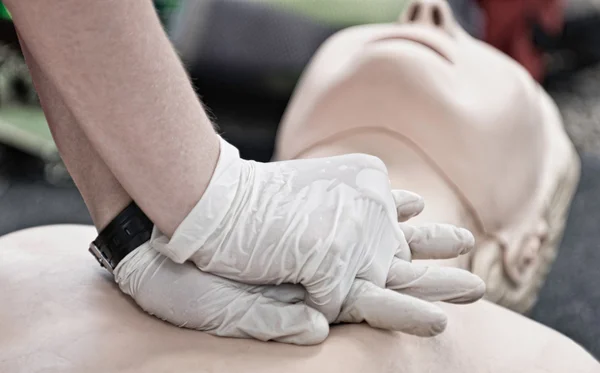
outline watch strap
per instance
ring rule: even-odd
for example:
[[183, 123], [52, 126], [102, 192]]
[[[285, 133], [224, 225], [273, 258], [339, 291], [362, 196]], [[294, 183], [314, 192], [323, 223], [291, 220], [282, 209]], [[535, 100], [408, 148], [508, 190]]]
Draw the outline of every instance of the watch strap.
[[112, 273], [119, 263], [130, 253], [150, 239], [153, 227], [153, 223], [137, 205], [135, 202], [132, 202], [111, 221], [99, 234], [90, 246], [90, 252], [94, 255], [101, 265]]

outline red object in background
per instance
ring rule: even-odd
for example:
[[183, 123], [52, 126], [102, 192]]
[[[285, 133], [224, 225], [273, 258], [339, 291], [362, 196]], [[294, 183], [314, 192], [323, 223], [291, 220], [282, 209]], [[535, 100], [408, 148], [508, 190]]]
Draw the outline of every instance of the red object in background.
[[564, 7], [564, 0], [478, 0], [485, 17], [485, 31], [484, 40], [513, 58], [524, 66], [536, 80], [541, 81], [544, 76], [544, 66], [542, 54], [533, 44], [533, 27], [536, 23], [547, 33], [551, 35], [559, 33], [563, 27]]

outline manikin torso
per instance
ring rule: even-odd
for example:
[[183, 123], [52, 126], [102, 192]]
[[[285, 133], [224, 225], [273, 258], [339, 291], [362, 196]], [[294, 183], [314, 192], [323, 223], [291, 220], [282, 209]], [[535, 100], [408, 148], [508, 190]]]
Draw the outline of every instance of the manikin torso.
[[86, 247], [96, 235], [94, 227], [76, 226], [51, 226], [30, 229], [0, 237], [0, 292], [3, 300], [0, 309], [0, 372], [13, 373], [209, 373], [413, 373], [432, 372], [455, 373], [510, 373], [533, 372], [558, 373], [597, 373], [600, 365], [573, 342], [553, 331], [522, 316], [485, 301], [466, 306], [441, 304], [450, 319], [446, 331], [436, 338], [420, 338], [400, 333], [377, 330], [364, 325], [345, 325], [332, 328], [330, 336], [322, 345], [303, 347], [255, 341], [214, 337], [204, 333], [175, 327], [145, 313], [128, 297], [121, 293], [111, 276], [87, 252]]
[[293, 96], [278, 134], [276, 159], [281, 160], [361, 152], [378, 156], [386, 163], [394, 187], [415, 191], [426, 198], [426, 211], [413, 222], [441, 221], [467, 227], [475, 233], [479, 248], [472, 256], [458, 259], [448, 264], [470, 268], [485, 279], [488, 285], [488, 298], [519, 311], [525, 311], [531, 307], [558, 246], [567, 209], [578, 178], [579, 161], [564, 131], [559, 113], [551, 99], [521, 66], [496, 50], [469, 36], [455, 21], [447, 5], [440, 1], [418, 1], [404, 13], [398, 24], [361, 26], [340, 32], [324, 44], [307, 69]]

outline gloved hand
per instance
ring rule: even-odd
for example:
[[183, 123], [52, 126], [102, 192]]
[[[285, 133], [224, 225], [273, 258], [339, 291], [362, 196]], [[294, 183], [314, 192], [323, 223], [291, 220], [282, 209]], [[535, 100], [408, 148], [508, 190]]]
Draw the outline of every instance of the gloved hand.
[[[307, 292], [306, 303], [324, 314], [329, 323], [336, 321], [351, 290], [360, 288], [359, 299], [372, 299], [372, 291], [385, 287], [387, 282], [405, 276], [404, 267], [398, 263], [400, 259], [410, 259], [411, 252], [398, 220], [398, 211], [404, 204], [417, 202], [398, 198], [399, 191], [392, 191], [385, 165], [378, 158], [362, 154], [355, 154], [319, 159], [309, 159], [264, 163], [242, 160], [236, 148], [221, 139], [220, 157], [212, 178], [202, 198], [178, 228], [170, 241], [155, 240], [153, 247], [177, 263], [192, 261], [203, 271], [244, 283], [259, 285], [290, 283], [303, 285]], [[464, 252], [473, 246], [473, 236], [465, 229], [451, 229], [454, 241]], [[376, 299], [381, 310], [391, 306], [395, 293], [390, 291]], [[378, 322], [379, 327], [395, 328], [392, 321], [383, 319]]]
[[[260, 286], [247, 285], [200, 271], [191, 263], [177, 264], [152, 249], [154, 243], [166, 240], [156, 229], [151, 240], [127, 256], [115, 270], [115, 278], [123, 292], [133, 297], [140, 306], [149, 313], [178, 326], [205, 331], [219, 336], [268, 340], [304, 345], [320, 343], [327, 337], [329, 330], [328, 322], [322, 314], [304, 303], [306, 292], [302, 286], [289, 284]], [[387, 289], [382, 289], [365, 280], [355, 280], [335, 322], [366, 322], [374, 326], [425, 336], [437, 335], [446, 327], [446, 317], [442, 310], [428, 301], [444, 301], [456, 303], [466, 303], [481, 298], [485, 287], [478, 277], [460, 269], [440, 267], [428, 267], [394, 258], [392, 265], [397, 276], [389, 276]], [[417, 227], [401, 224], [401, 229], [406, 233], [411, 252], [418, 258], [452, 258], [472, 247], [472, 235], [466, 234], [467, 240], [463, 242], [463, 234], [456, 234], [460, 229], [447, 225], [436, 225]], [[412, 193], [400, 191], [395, 196], [403, 202], [397, 213], [404, 219], [415, 215], [423, 209], [422, 199]]]
[[115, 279], [122, 291], [132, 297], [140, 307], [150, 314], [178, 326], [207, 332], [218, 336], [240, 338], [253, 338], [265, 341], [269, 340], [302, 345], [321, 343], [328, 336], [329, 328], [326, 318], [319, 312], [307, 306], [302, 301], [306, 292], [301, 286], [292, 284], [259, 286], [254, 286], [240, 283], [198, 270], [192, 263], [177, 264], [153, 249], [149, 241], [130, 254], [115, 269]]

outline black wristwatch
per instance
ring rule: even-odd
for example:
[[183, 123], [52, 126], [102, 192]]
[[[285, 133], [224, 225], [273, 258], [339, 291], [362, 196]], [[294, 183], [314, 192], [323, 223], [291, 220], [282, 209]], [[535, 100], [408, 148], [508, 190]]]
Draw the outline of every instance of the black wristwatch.
[[153, 227], [153, 223], [136, 204], [133, 202], [120, 213], [101, 231], [96, 239], [90, 244], [89, 251], [98, 261], [100, 265], [112, 273], [122, 259], [141, 245], [150, 239]]

